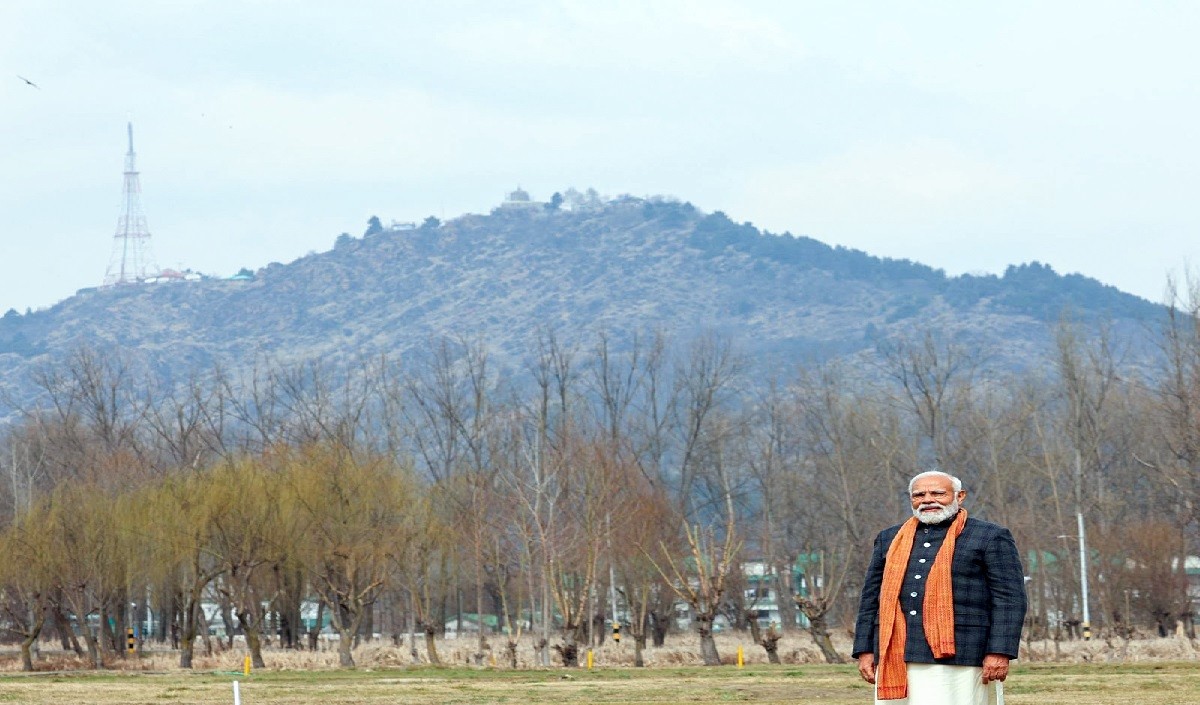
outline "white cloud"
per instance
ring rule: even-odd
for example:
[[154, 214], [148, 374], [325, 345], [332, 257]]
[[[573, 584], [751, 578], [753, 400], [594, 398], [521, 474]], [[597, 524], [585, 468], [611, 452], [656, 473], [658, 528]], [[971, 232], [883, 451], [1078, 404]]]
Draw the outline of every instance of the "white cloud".
[[[1193, 40], [1200, 29], [1200, 5], [1165, 3], [973, 3], [586, 1], [292, 3], [281, 0], [73, 3], [8, 0], [0, 14], [0, 62], [12, 67], [0, 82], [0, 224], [8, 248], [0, 262], [0, 308], [45, 304], [101, 277], [119, 204], [125, 120], [133, 117], [151, 230], [174, 259], [196, 256], [198, 266], [227, 271], [326, 247], [340, 230], [359, 232], [367, 214], [406, 219], [486, 209], [517, 183], [542, 195], [569, 185], [636, 194], [667, 193], [767, 226], [883, 254], [922, 260], [955, 271], [986, 269], [1035, 258], [1144, 292], [1159, 290], [1166, 265], [1196, 256], [1200, 219], [1191, 201], [1200, 184], [1200, 144], [1192, 136], [1200, 108]], [[40, 92], [17, 81], [18, 73], [42, 84]], [[220, 247], [199, 248], [219, 235]]]

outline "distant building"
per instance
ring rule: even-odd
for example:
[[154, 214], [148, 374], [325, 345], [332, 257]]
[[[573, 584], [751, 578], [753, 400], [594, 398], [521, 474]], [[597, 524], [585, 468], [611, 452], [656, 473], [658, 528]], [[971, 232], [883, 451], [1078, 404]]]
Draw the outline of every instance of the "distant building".
[[529, 193], [519, 187], [508, 194], [505, 199], [500, 205], [500, 210], [510, 211], [533, 210], [540, 210], [544, 207], [544, 203], [532, 200]]
[[[778, 569], [762, 560], [755, 559], [741, 562], [743, 584], [742, 605], [747, 612], [752, 612], [761, 627], [783, 627], [783, 613], [780, 604], [781, 599], [792, 602], [797, 595], [808, 595], [812, 589], [821, 587], [820, 577], [815, 578], [816, 586], [809, 583], [806, 567], [819, 558], [816, 554], [800, 555], [793, 565], [789, 575], [781, 575]], [[674, 620], [677, 629], [686, 630], [692, 628], [693, 618], [690, 606], [686, 602], [678, 601], [674, 604]], [[789, 607], [793, 626], [806, 628], [810, 625], [807, 617], [797, 609]], [[717, 615], [713, 623], [713, 630], [719, 632], [731, 628], [728, 616], [722, 613]]]

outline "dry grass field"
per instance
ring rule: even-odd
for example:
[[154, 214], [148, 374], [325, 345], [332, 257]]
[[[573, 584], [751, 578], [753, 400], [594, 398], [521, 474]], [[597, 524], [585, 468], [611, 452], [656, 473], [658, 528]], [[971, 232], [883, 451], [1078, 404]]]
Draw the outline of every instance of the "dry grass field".
[[[82, 671], [74, 658], [45, 654], [33, 675], [16, 671], [13, 655], [0, 657], [0, 702], [45, 705], [72, 702], [120, 705], [176, 703], [198, 704], [233, 703], [233, 682], [237, 680], [244, 705], [407, 703], [438, 705], [542, 704], [577, 703], [589, 705], [671, 705], [742, 702], [772, 704], [817, 702], [844, 705], [871, 703], [871, 691], [851, 666], [819, 664], [798, 636], [782, 654], [786, 665], [766, 666], [761, 649], [746, 649], [747, 666], [702, 667], [681, 636], [677, 646], [648, 653], [651, 668], [630, 668], [631, 649], [610, 645], [596, 652], [595, 669], [532, 668], [532, 651], [521, 651], [522, 669], [466, 666], [474, 642], [442, 642], [442, 655], [451, 667], [411, 666], [408, 651], [378, 644], [365, 645], [354, 652], [360, 668], [338, 671], [334, 651], [265, 654], [269, 667], [246, 676], [241, 673], [243, 652], [237, 649], [198, 656], [194, 672], [177, 670], [175, 653], [152, 653], [140, 659], [119, 659], [103, 672]], [[1016, 664], [1005, 693], [1009, 704], [1200, 705], [1200, 661], [1195, 644], [1178, 638], [1129, 642], [1027, 645], [1026, 658]], [[738, 643], [732, 635], [721, 640], [722, 655], [732, 662]]]
[[[246, 676], [222, 673], [130, 672], [18, 675], [0, 676], [0, 702], [45, 705], [73, 702], [101, 705], [128, 705], [172, 703], [207, 704], [233, 703], [233, 681], [238, 680], [242, 704], [249, 705], [343, 705], [367, 703], [419, 703], [433, 705], [489, 705], [493, 703], [557, 705], [561, 703], [670, 705], [747, 702], [768, 705], [816, 702], [834, 705], [869, 704], [872, 692], [848, 666], [751, 666], [741, 669], [731, 666], [709, 669], [696, 667], [645, 669], [613, 668], [588, 671], [402, 668], [343, 671], [269, 671]], [[1006, 701], [1013, 704], [1178, 705], [1200, 703], [1200, 670], [1195, 663], [1165, 662], [1128, 665], [1037, 665], [1018, 668], [1009, 680]]]

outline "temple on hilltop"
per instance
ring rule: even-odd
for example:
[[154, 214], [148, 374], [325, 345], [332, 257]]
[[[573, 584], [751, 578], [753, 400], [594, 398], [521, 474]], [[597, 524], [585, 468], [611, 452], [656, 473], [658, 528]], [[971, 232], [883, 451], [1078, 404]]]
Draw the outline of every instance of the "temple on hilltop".
[[518, 186], [517, 189], [507, 194], [505, 200], [500, 204], [500, 208], [506, 210], [539, 210], [543, 208], [544, 203], [532, 200], [528, 192]]

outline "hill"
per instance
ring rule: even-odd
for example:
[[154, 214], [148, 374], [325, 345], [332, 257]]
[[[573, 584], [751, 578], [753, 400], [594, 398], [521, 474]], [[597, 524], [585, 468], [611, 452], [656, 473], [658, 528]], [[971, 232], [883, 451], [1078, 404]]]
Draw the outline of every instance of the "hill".
[[342, 234], [329, 251], [266, 266], [248, 280], [205, 280], [84, 290], [46, 310], [0, 317], [0, 384], [19, 399], [29, 394], [31, 370], [82, 345], [134, 351], [160, 373], [176, 379], [218, 363], [230, 370], [247, 369], [264, 356], [277, 361], [320, 359], [343, 368], [366, 355], [402, 356], [428, 349], [430, 341], [448, 337], [483, 340], [500, 367], [519, 368], [540, 331], [553, 330], [563, 341], [588, 345], [602, 329], [619, 345], [634, 333], [656, 328], [681, 339], [712, 330], [732, 341], [761, 372], [807, 361], [871, 354], [881, 340], [926, 329], [988, 352], [992, 364], [1015, 367], [1041, 363], [1050, 348], [1053, 329], [1064, 314], [1132, 335], [1162, 313], [1162, 307], [1080, 275], [1063, 276], [1038, 263], [1011, 266], [1002, 276], [946, 276], [944, 272], [911, 261], [887, 259], [789, 234], [776, 235], [672, 199], [623, 197], [610, 201], [580, 201], [571, 209], [554, 204], [510, 203], [486, 215], [465, 215], [442, 224], [431, 218], [418, 228], [375, 228], [362, 238]]

